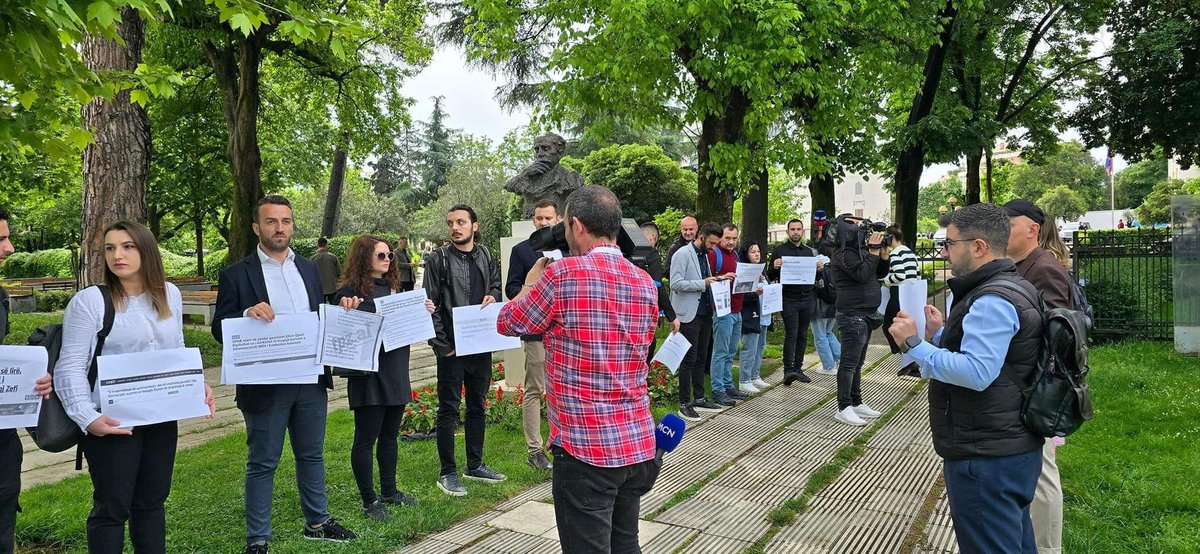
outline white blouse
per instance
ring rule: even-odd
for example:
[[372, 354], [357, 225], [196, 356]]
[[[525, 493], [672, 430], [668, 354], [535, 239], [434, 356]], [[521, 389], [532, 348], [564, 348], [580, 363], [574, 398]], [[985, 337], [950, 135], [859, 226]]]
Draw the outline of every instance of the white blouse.
[[[61, 352], [55, 368], [53, 385], [62, 402], [67, 415], [83, 429], [100, 416], [98, 393], [89, 385], [87, 375], [96, 341], [96, 334], [103, 326], [104, 302], [98, 287], [89, 287], [77, 293], [68, 304], [64, 319]], [[116, 312], [112, 328], [106, 340], [102, 355], [140, 352], [184, 347], [181, 294], [175, 285], [166, 282], [166, 293], [171, 315], [164, 319], [159, 318], [148, 294], [126, 298], [124, 309]]]

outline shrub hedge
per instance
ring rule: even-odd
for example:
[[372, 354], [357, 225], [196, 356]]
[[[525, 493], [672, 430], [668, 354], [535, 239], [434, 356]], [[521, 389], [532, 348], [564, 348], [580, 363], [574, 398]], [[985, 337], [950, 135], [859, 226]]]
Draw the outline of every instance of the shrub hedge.
[[66, 279], [74, 277], [71, 262], [71, 250], [64, 248], [31, 252], [18, 252], [9, 255], [0, 266], [0, 277], [12, 279], [25, 278], [51, 278]]

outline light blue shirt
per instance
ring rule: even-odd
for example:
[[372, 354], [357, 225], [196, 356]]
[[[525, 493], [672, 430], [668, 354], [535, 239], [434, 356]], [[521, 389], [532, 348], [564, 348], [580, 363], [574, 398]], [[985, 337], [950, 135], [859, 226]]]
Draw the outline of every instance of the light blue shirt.
[[975, 300], [962, 322], [963, 336], [958, 353], [940, 347], [944, 327], [936, 332], [932, 342], [924, 342], [909, 350], [908, 354], [920, 363], [921, 378], [932, 379], [982, 392], [998, 377], [1012, 339], [1019, 330], [1020, 326], [1015, 307], [1001, 296], [993, 294], [985, 294]]

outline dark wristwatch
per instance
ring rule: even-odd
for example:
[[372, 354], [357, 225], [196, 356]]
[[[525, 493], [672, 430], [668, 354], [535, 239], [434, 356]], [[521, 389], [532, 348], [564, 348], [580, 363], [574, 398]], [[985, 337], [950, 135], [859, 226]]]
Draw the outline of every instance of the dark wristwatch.
[[900, 346], [901, 353], [907, 353], [910, 349], [914, 348], [919, 345], [923, 342], [919, 335], [912, 335], [906, 339]]

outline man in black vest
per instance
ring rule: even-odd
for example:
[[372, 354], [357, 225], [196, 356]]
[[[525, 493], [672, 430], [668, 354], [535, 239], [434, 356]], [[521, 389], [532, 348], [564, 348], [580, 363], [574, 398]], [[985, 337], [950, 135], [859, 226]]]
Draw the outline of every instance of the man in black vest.
[[1042, 315], [1040, 309], [999, 281], [1009, 281], [1034, 296], [1038, 291], [1018, 274], [1014, 262], [1006, 257], [1010, 230], [1009, 217], [1002, 207], [990, 204], [973, 204], [952, 212], [941, 257], [950, 259], [953, 278], [948, 283], [955, 297], [943, 328], [942, 313], [932, 306], [925, 306], [926, 322], [923, 339], [909, 314], [901, 312], [888, 330], [901, 348], [920, 363], [922, 378], [929, 378], [929, 413], [935, 450], [944, 460], [944, 474], [951, 515], [960, 550], [965, 554], [999, 552], [1037, 553], [1029, 511], [1041, 470], [1042, 439], [1021, 424], [1022, 388], [1030, 381], [1037, 364], [1042, 338]]

